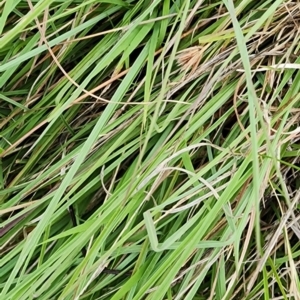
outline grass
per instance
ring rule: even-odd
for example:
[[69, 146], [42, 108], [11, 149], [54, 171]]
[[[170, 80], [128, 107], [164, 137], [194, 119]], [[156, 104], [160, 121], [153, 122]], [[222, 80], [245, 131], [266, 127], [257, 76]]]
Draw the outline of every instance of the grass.
[[297, 1], [205, 0], [150, 1], [110, 0], [101, 1], [7, 0], [0, 2], [0, 188], [0, 299], [256, 299], [300, 299], [299, 266], [299, 150], [300, 81], [299, 64], [299, 5]]

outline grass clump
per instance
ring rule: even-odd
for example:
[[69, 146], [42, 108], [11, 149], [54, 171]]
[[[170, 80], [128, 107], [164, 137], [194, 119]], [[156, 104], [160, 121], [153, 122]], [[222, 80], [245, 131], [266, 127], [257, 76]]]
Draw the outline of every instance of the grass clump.
[[299, 5], [297, 1], [253, 1], [249, 0], [197, 1], [180, 0], [176, 1], [82, 0], [70, 1], [38, 0], [18, 1], [7, 0], [0, 3], [0, 106], [0, 160], [0, 256], [0, 299], [284, 299], [300, 299], [298, 274], [299, 242], [299, 116], [300, 112]]

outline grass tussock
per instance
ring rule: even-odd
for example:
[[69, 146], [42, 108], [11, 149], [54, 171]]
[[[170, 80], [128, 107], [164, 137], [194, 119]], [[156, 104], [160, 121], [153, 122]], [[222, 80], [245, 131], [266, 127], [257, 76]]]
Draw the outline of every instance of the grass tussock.
[[0, 2], [0, 289], [0, 299], [256, 299], [300, 299], [299, 270], [300, 243], [299, 211], [300, 185], [299, 143], [300, 97], [300, 49], [299, 44], [300, 6], [298, 1], [204, 0], [143, 0], [71, 1], [35, 0], [19, 1], [8, 0]]

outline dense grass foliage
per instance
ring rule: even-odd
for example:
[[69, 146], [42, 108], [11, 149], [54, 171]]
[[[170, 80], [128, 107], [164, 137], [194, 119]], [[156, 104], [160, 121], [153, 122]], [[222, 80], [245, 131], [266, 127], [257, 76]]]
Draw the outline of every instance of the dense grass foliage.
[[299, 212], [300, 94], [300, 51], [299, 47], [300, 6], [298, 1], [272, 0], [139, 0], [7, 0], [0, 2], [0, 280], [0, 299], [10, 300], [41, 299], [154, 299], [300, 299], [299, 270], [300, 242]]

